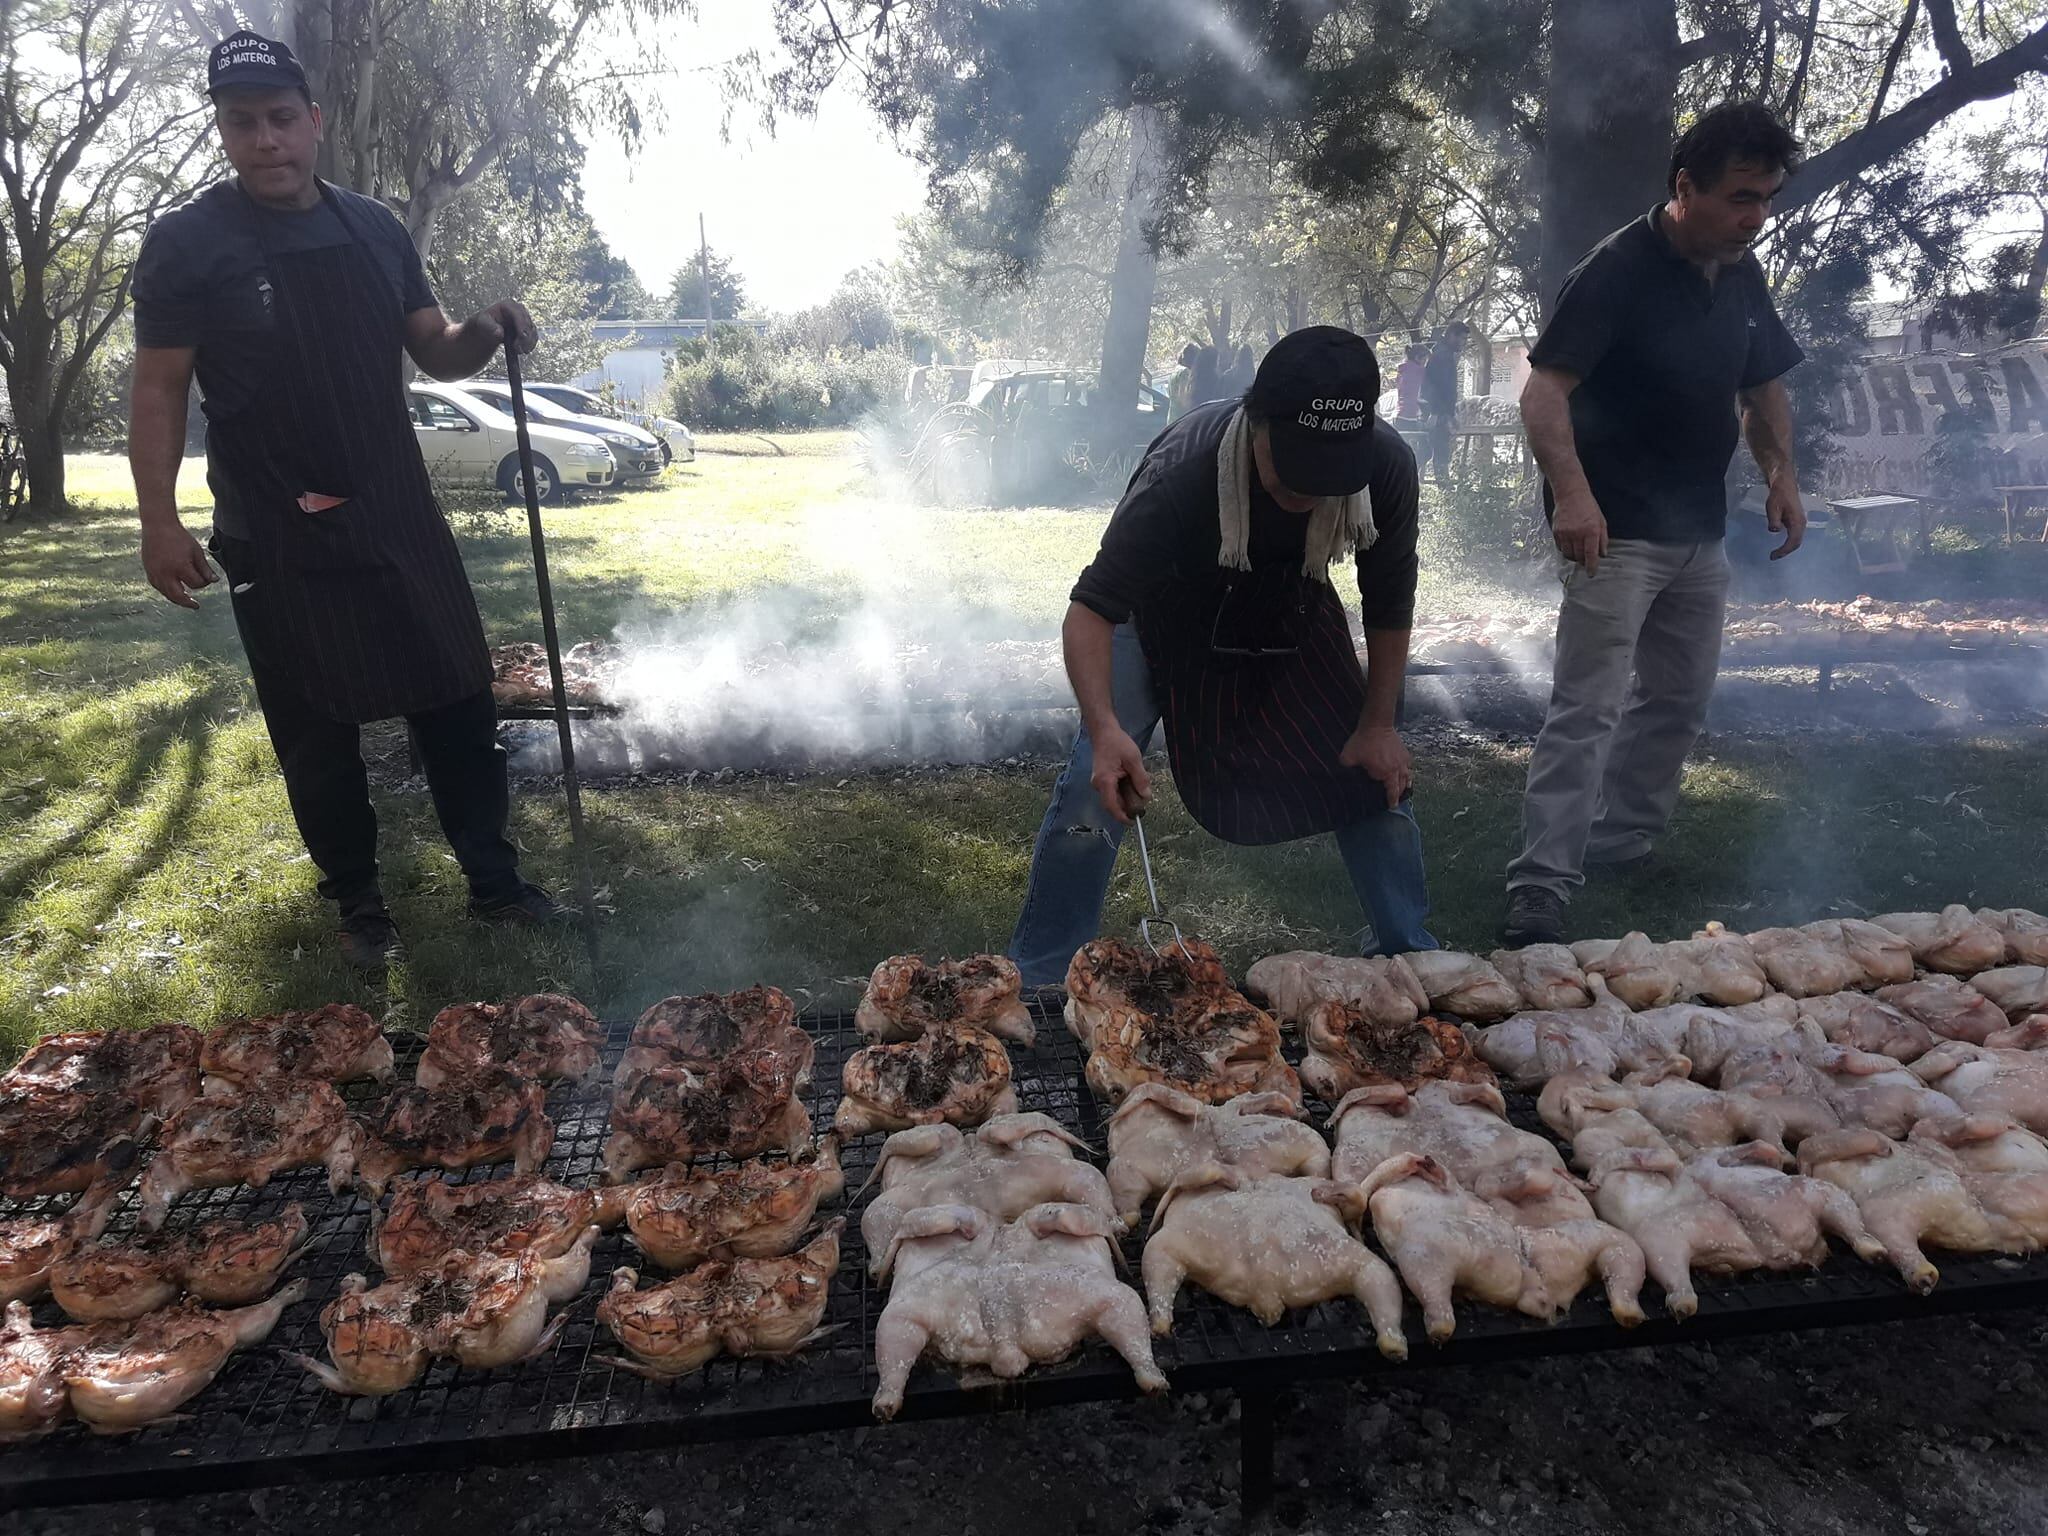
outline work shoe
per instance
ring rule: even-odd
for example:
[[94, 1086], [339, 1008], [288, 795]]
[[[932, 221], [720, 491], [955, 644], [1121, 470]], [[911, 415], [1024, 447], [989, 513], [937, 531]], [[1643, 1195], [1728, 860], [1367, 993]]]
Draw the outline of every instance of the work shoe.
[[366, 972], [376, 972], [403, 961], [405, 953], [401, 937], [388, 912], [378, 909], [344, 915], [337, 935], [342, 958], [351, 968]]
[[1564, 935], [1564, 904], [1561, 898], [1547, 889], [1524, 885], [1510, 889], [1507, 917], [1499, 933], [1504, 947], [1516, 949], [1539, 943], [1561, 943]]
[[469, 904], [469, 913], [473, 920], [497, 924], [539, 926], [571, 922], [576, 915], [574, 910], [556, 901], [554, 897], [538, 886], [523, 882], [511, 896], [485, 902], [472, 897]]

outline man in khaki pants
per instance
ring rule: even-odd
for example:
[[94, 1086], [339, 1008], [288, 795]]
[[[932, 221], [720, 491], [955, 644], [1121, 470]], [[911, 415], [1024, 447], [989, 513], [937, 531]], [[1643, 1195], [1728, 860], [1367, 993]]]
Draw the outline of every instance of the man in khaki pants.
[[1761, 268], [1749, 249], [1800, 154], [1797, 142], [1765, 106], [1732, 102], [1704, 114], [1673, 148], [1667, 201], [1605, 239], [1574, 269], [1529, 357], [1533, 369], [1520, 403], [1565, 568], [1551, 702], [1529, 766], [1521, 854], [1507, 867], [1508, 911], [1501, 938], [1512, 947], [1564, 938], [1564, 907], [1588, 863], [1618, 865], [1646, 856], [1677, 805], [1683, 760], [1702, 728], [1718, 665], [1729, 571], [1724, 549], [1727, 468], [1740, 432], [1767, 482], [1767, 521], [1786, 536], [1774, 559], [1793, 552], [1804, 536], [1784, 375], [1803, 355], [1776, 315]]

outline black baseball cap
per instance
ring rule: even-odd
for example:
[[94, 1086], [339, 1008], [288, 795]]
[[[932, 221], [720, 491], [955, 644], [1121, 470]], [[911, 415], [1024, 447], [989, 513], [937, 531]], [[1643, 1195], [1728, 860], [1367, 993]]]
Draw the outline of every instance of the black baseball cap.
[[245, 30], [233, 34], [214, 45], [209, 58], [207, 91], [210, 97], [230, 89], [308, 89], [307, 78], [298, 60], [286, 45]]
[[1353, 494], [1366, 487], [1372, 472], [1375, 407], [1381, 391], [1380, 369], [1372, 346], [1362, 337], [1339, 326], [1314, 326], [1295, 331], [1277, 341], [1261, 362], [1246, 402], [1267, 423], [1273, 468], [1287, 488], [1302, 495], [1337, 496]]

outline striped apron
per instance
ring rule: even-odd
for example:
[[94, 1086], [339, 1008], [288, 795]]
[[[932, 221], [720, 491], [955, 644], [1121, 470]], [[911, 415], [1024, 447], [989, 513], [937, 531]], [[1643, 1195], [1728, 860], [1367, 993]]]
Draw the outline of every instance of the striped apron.
[[1198, 596], [1177, 582], [1134, 616], [1150, 670], [1177, 792], [1196, 820], [1216, 836], [1237, 844], [1274, 844], [1334, 830], [1387, 807], [1384, 789], [1362, 770], [1340, 765], [1339, 754], [1357, 727], [1364, 703], [1364, 683], [1344, 610], [1333, 588], [1292, 568], [1218, 569]]
[[[289, 679], [315, 709], [357, 723], [425, 712], [487, 690], [492, 673], [480, 619], [452, 532], [434, 496], [406, 407], [402, 379], [405, 320], [398, 292], [350, 227], [350, 215], [321, 188], [350, 240], [341, 246], [303, 251], [274, 250], [252, 205], [250, 222], [264, 255], [274, 359], [269, 383], [243, 410], [208, 423], [209, 470], [226, 479], [248, 523], [253, 569], [232, 596], [237, 623], [253, 666]], [[344, 498], [339, 505], [308, 513], [298, 503], [302, 494]]]

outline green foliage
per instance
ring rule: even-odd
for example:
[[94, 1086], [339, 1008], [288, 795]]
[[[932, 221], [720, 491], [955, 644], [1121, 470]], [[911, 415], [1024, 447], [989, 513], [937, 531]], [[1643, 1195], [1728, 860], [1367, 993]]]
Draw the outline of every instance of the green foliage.
[[730, 258], [712, 249], [705, 264], [694, 254], [673, 274], [665, 301], [665, 313], [675, 319], [702, 319], [707, 317], [703, 267], [708, 264], [711, 286], [711, 307], [708, 313], [713, 320], [731, 320], [740, 317], [747, 304], [744, 282]]
[[903, 356], [889, 351], [807, 353], [792, 350], [750, 332], [728, 329], [717, 332], [710, 343], [684, 348], [670, 374], [668, 412], [698, 428], [714, 430], [800, 430], [851, 425], [873, 416], [899, 400], [908, 363]]

